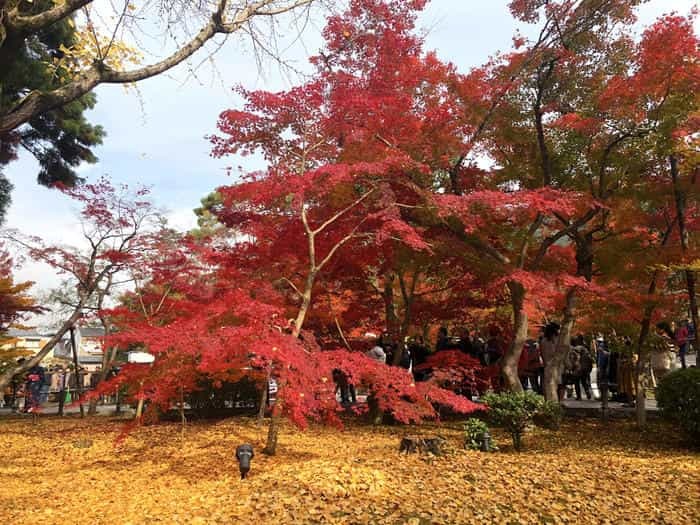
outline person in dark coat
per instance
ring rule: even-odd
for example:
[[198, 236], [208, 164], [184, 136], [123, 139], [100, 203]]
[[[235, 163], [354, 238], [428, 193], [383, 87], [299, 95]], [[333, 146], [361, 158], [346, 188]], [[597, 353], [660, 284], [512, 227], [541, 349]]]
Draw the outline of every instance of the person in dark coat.
[[41, 389], [45, 382], [45, 369], [37, 364], [32, 367], [27, 371], [26, 378], [26, 395], [25, 412], [33, 412], [39, 409], [41, 401]]
[[446, 327], [443, 326], [439, 328], [438, 335], [436, 343], [435, 351], [437, 352], [448, 349], [449, 343], [448, 332]]
[[414, 380], [419, 381], [427, 380], [430, 374], [428, 371], [422, 370], [416, 370], [416, 367], [425, 363], [430, 354], [430, 352], [424, 341], [423, 336], [416, 336], [414, 340], [409, 345], [413, 362], [413, 372]]
[[476, 353], [471, 339], [469, 330], [467, 328], [463, 328], [460, 334], [460, 338], [459, 347], [461, 352], [471, 356], [472, 357], [478, 358], [478, 354]]

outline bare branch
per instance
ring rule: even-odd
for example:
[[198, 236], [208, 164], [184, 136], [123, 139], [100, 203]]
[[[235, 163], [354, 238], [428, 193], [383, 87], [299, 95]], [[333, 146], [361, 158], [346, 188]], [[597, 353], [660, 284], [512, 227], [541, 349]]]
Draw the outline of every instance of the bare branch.
[[[32, 91], [0, 115], [0, 133], [6, 133], [31, 120], [35, 116], [57, 108], [81, 97], [102, 83], [114, 83], [118, 84], [131, 83], [150, 78], [171, 69], [189, 58], [217, 34], [228, 34], [236, 32], [258, 15], [270, 15], [273, 11], [264, 9], [276, 0], [261, 0], [250, 4], [236, 13], [232, 20], [228, 22], [224, 20], [226, 11], [229, 5], [229, 0], [220, 0], [215, 11], [208, 21], [190, 41], [168, 57], [151, 65], [129, 71], [117, 71], [110, 68], [102, 60], [86, 70], [71, 82], [52, 91]], [[275, 9], [281, 14], [311, 4], [314, 0], [298, 0]], [[85, 0], [69, 0], [60, 6], [70, 5], [74, 7], [70, 12], [89, 3]], [[42, 16], [56, 9], [35, 16]]]
[[35, 15], [25, 16], [19, 14], [17, 8], [13, 9], [8, 14], [5, 25], [9, 33], [14, 33], [22, 35], [29, 34], [40, 30], [72, 14], [81, 8], [91, 3], [94, 0], [64, 0], [51, 9], [47, 10]]
[[363, 202], [371, 194], [376, 191], [376, 188], [372, 188], [372, 189], [366, 192], [360, 197], [350, 204], [332, 216], [323, 223], [317, 228], [313, 232], [315, 236], [320, 233], [326, 228], [341, 217], [354, 208]]

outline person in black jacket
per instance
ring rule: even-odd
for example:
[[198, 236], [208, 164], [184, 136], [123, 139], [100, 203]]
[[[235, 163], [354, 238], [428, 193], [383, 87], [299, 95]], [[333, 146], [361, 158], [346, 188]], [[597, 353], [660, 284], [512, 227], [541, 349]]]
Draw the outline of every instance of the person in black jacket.
[[26, 378], [26, 399], [24, 411], [31, 413], [36, 411], [39, 409], [41, 401], [41, 389], [45, 381], [45, 369], [37, 364], [32, 367], [27, 371]]

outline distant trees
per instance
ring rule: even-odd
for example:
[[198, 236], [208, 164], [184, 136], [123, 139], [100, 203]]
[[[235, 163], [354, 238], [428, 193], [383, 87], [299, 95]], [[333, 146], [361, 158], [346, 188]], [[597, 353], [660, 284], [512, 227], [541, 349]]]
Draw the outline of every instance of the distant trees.
[[[6, 334], [12, 328], [21, 328], [21, 322], [28, 314], [41, 312], [42, 310], [28, 293], [29, 288], [34, 284], [30, 282], [15, 283], [12, 272], [12, 260], [0, 245], [0, 346], [12, 343], [12, 338]], [[23, 352], [18, 353], [14, 348], [6, 349], [0, 349], [0, 373], [4, 372], [7, 368], [12, 367]]]
[[24, 236], [15, 231], [5, 231], [2, 236], [34, 260], [45, 263], [67, 278], [67, 283], [75, 289], [75, 301], [68, 305], [68, 314], [57, 330], [39, 352], [23, 363], [10, 368], [0, 375], [0, 389], [8, 384], [13, 376], [30, 368], [41, 361], [54, 347], [71, 327], [86, 314], [85, 309], [93, 303], [102, 304], [102, 298], [107, 295], [120, 279], [130, 279], [122, 274], [129, 266], [137, 263], [156, 224], [157, 215], [148, 201], [144, 190], [130, 191], [126, 186], [115, 187], [104, 177], [95, 183], [84, 184], [74, 188], [64, 188], [63, 191], [81, 205], [80, 218], [84, 248], [55, 244], [47, 245], [41, 239]]

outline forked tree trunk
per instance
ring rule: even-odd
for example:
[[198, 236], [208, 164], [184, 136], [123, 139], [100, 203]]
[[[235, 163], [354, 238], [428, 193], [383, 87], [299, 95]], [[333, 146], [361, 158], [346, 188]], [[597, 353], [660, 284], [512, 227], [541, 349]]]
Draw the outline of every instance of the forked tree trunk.
[[513, 340], [510, 346], [506, 351], [503, 360], [502, 372], [508, 389], [513, 392], [522, 392], [523, 388], [518, 375], [518, 364], [523, 347], [527, 339], [528, 331], [528, 316], [524, 309], [525, 290], [521, 283], [512, 281], [507, 284], [510, 291], [514, 320], [514, 333]]
[[556, 349], [553, 356], [545, 362], [544, 377], [544, 393], [547, 400], [554, 401], [558, 401], [558, 388], [566, 360], [571, 347], [570, 343], [575, 317], [575, 309], [577, 300], [575, 287], [567, 291], [565, 309], [559, 336], [556, 343]]

